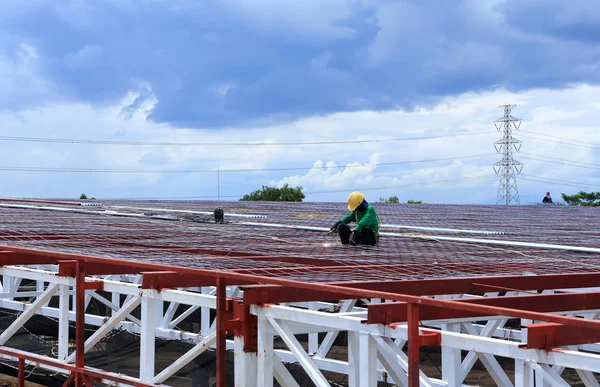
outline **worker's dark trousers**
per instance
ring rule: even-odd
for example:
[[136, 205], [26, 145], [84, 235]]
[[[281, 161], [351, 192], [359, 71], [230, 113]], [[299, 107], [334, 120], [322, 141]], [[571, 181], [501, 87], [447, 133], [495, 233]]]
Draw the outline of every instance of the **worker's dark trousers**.
[[[359, 232], [355, 232], [355, 236], [354, 240], [352, 244], [374, 246], [377, 244], [377, 239], [373, 230], [369, 227], [365, 227]], [[348, 225], [342, 223], [338, 225], [337, 230], [342, 244], [346, 245], [351, 243], [350, 239], [352, 231]]]

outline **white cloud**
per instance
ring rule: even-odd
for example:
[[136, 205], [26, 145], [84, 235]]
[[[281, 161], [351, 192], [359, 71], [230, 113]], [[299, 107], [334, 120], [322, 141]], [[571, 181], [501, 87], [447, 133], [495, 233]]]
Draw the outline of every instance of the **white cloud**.
[[[414, 112], [396, 111], [364, 111], [309, 117], [288, 124], [240, 129], [179, 129], [149, 121], [148, 116], [157, 101], [149, 84], [142, 82], [139, 90], [132, 91], [117, 104], [97, 106], [83, 103], [61, 103], [12, 112], [0, 112], [1, 135], [8, 136], [143, 141], [226, 143], [231, 142], [290, 142], [388, 139], [487, 131], [491, 134], [415, 141], [379, 142], [356, 144], [327, 144], [315, 146], [232, 146], [216, 147], [186, 146], [180, 147], [66, 144], [0, 141], [1, 166], [37, 166], [69, 168], [217, 170], [261, 168], [313, 167], [306, 172], [272, 171], [245, 173], [221, 172], [221, 195], [244, 194], [265, 184], [302, 185], [307, 192], [350, 190], [365, 188], [394, 187], [368, 192], [370, 198], [397, 195], [404, 201], [411, 198], [429, 202], [494, 203], [497, 187], [497, 178], [420, 186], [424, 182], [470, 178], [494, 173], [491, 166], [500, 156], [485, 157], [412, 164], [373, 165], [412, 160], [425, 160], [494, 153], [493, 142], [502, 136], [493, 128], [493, 121], [503, 114], [498, 104], [517, 103], [514, 115], [523, 119], [522, 130], [514, 135], [523, 141], [523, 152], [600, 165], [600, 151], [529, 138], [527, 132], [535, 132], [592, 143], [600, 143], [600, 131], [596, 128], [600, 117], [600, 87], [581, 86], [565, 90], [536, 90], [520, 93], [498, 91], [480, 94], [470, 93], [447, 99], [432, 109], [420, 108]], [[12, 183], [3, 189], [3, 195], [26, 196], [74, 196], [84, 192], [100, 197], [148, 197], [215, 196], [217, 191], [216, 173], [154, 174], [60, 174], [0, 171], [0, 178]], [[524, 174], [561, 180], [600, 185], [598, 170], [526, 159], [523, 153]], [[537, 201], [540, 192], [570, 192], [579, 189], [562, 184], [538, 183], [520, 179], [519, 185], [523, 202]], [[344, 193], [308, 195], [308, 200], [344, 200]], [[124, 117], [123, 110], [130, 109], [132, 114]], [[140, 90], [146, 93], [139, 101]]]
[[0, 91], [0, 106], [4, 108], [9, 108], [16, 102], [20, 103], [24, 100], [29, 100], [32, 104], [37, 102], [52, 93], [54, 89], [53, 85], [46, 81], [42, 72], [43, 64], [43, 60], [38, 53], [37, 48], [29, 44], [21, 43], [14, 52], [3, 52], [0, 48]]
[[19, 49], [17, 53], [17, 54], [20, 59], [22, 63], [26, 64], [39, 58], [36, 48], [27, 44], [23, 43], [19, 46]]
[[[354, 186], [363, 186], [372, 183], [376, 180], [373, 174], [377, 167], [380, 161], [380, 154], [374, 153], [370, 157], [367, 163], [362, 164], [359, 162], [348, 163], [344, 168], [338, 168], [334, 161], [329, 161], [324, 164], [320, 159], [314, 163], [313, 168], [303, 175], [298, 175], [286, 177], [276, 182], [271, 183], [279, 186], [286, 184], [293, 186], [301, 186], [309, 190], [319, 190], [324, 188], [331, 189], [341, 189]], [[391, 180], [387, 178], [381, 178], [377, 181]]]
[[93, 45], [86, 45], [77, 51], [67, 54], [64, 59], [64, 63], [69, 67], [73, 69], [78, 69], [93, 66], [99, 63], [103, 55], [103, 51], [101, 47]]

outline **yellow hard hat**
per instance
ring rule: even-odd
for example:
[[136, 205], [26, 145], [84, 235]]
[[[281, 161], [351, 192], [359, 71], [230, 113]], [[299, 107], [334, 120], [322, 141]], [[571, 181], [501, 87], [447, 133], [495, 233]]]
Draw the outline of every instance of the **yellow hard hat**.
[[348, 198], [348, 208], [350, 211], [354, 211], [364, 200], [365, 196], [363, 193], [356, 191], [350, 194]]

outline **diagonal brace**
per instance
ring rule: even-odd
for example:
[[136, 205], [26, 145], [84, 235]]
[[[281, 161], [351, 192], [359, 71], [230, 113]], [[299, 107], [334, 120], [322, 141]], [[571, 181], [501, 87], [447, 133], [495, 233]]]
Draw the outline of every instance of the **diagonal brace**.
[[268, 320], [272, 326], [277, 332], [282, 339], [296, 357], [313, 382], [318, 386], [325, 386], [329, 387], [331, 386], [327, 380], [312, 360], [304, 350], [289, 328], [280, 322], [278, 323], [274, 318], [268, 318]]
[[172, 376], [184, 367], [209, 348], [215, 344], [216, 340], [216, 332], [214, 332], [203, 339], [203, 340], [179, 358], [173, 363], [152, 379], [151, 378], [150, 383], [158, 384], [162, 383]]
[[0, 345], [4, 345], [35, 313], [45, 305], [46, 302], [50, 300], [53, 295], [59, 290], [59, 284], [54, 283], [50, 285], [21, 315], [0, 335]]
[[[116, 313], [93, 334], [85, 341], [84, 354], [92, 348], [116, 326], [120, 322], [126, 318], [134, 309], [140, 305], [142, 297], [141, 296], [132, 299], [123, 305], [123, 307]], [[76, 352], [73, 352], [66, 360], [67, 363], [71, 363], [75, 360]]]

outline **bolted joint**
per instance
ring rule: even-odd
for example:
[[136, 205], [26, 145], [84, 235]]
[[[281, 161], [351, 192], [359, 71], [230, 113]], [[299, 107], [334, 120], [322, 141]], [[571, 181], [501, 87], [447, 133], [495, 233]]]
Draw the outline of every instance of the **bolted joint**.
[[65, 260], [61, 261], [58, 261], [59, 266], [59, 270], [57, 275], [61, 277], [68, 277], [73, 278], [76, 276], [77, 268], [77, 261], [75, 260]]

